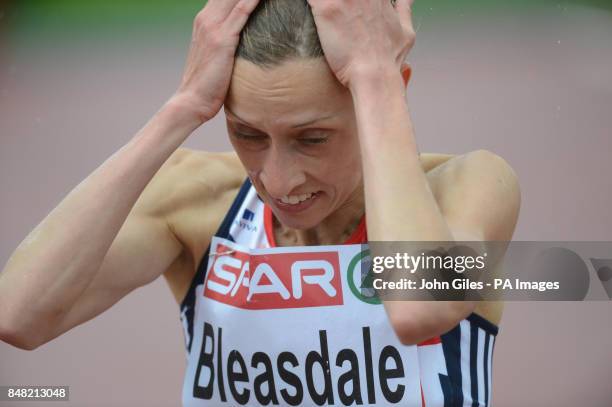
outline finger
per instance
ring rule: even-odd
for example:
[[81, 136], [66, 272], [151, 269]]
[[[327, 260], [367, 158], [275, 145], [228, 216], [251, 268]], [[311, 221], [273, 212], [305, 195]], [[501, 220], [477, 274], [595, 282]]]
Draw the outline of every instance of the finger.
[[231, 34], [239, 34], [244, 27], [249, 17], [258, 4], [260, 0], [240, 0], [231, 11], [225, 22], [227, 28]]
[[202, 11], [208, 14], [216, 21], [220, 22], [225, 20], [229, 15], [238, 3], [239, 3], [243, 0], [208, 0], [205, 5]]

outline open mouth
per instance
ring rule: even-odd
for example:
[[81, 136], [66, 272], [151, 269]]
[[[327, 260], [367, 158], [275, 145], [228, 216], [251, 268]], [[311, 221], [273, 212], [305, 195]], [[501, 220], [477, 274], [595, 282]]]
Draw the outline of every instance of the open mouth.
[[320, 195], [321, 191], [298, 195], [286, 196], [279, 199], [275, 199], [275, 202], [278, 208], [282, 210], [293, 212], [301, 211], [306, 209], [312, 205]]

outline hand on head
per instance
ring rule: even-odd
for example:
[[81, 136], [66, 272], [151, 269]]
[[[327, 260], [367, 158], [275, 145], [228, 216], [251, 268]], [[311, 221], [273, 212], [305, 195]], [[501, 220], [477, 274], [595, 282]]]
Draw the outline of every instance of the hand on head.
[[415, 33], [412, 22], [412, 0], [396, 0], [393, 6], [392, 1], [368, 0], [307, 0], [312, 9], [322, 47], [329, 65], [339, 81], [345, 86], [350, 88], [363, 75], [374, 75], [384, 69], [392, 69], [399, 73], [403, 72], [405, 81], [410, 73], [402, 66], [415, 41]]
[[194, 22], [191, 44], [184, 73], [181, 84], [174, 97], [179, 99], [181, 104], [193, 109], [204, 122], [215, 116], [222, 106], [230, 83], [234, 62], [236, 48], [238, 44], [241, 32], [250, 14], [258, 4], [260, 0], [208, 0], [207, 4], [197, 15]]
[[[415, 35], [412, 23], [411, 8], [413, 0], [350, 0], [308, 0], [316, 26], [316, 32], [329, 67], [340, 83], [349, 88], [362, 77], [375, 75], [385, 70], [400, 71], [406, 83], [410, 75], [410, 68], [404, 61], [414, 43]], [[261, 0], [209, 0], [195, 18], [191, 44], [183, 77], [179, 88], [173, 98], [188, 110], [194, 112], [203, 123], [215, 116], [225, 101], [232, 75], [237, 48], [244, 28], [251, 14]], [[299, 56], [302, 44], [290, 53]]]

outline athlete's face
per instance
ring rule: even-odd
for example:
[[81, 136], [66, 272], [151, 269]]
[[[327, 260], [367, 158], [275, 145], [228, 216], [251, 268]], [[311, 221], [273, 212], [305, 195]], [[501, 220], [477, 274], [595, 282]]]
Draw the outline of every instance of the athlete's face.
[[227, 125], [231, 142], [240, 158], [260, 196], [270, 205], [274, 213], [281, 223], [292, 228], [305, 229], [313, 227], [335, 211], [358, 200], [361, 194], [361, 164], [354, 109], [350, 92], [336, 80], [323, 58], [288, 61], [274, 68], [264, 69], [240, 58], [235, 63], [233, 75], [225, 106]]

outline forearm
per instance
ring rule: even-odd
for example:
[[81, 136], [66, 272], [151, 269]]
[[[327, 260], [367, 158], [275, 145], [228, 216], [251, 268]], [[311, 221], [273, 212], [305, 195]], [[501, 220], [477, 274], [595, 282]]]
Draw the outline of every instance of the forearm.
[[372, 241], [445, 241], [454, 240], [439, 209], [419, 160], [412, 122], [410, 118], [401, 76], [399, 72], [389, 71], [388, 73], [365, 76], [351, 88], [355, 108], [363, 165], [368, 237]]
[[[367, 77], [357, 82], [351, 90], [354, 102], [361, 148], [364, 182], [368, 239], [372, 241], [421, 242], [427, 241], [440, 242], [455, 240], [438, 206], [420, 162], [412, 123], [409, 113], [402, 78], [398, 72], [391, 71], [386, 74]], [[473, 309], [474, 302], [384, 301], [391, 322], [399, 337], [406, 344], [414, 344], [445, 332], [453, 327]], [[390, 253], [376, 253], [372, 245], [372, 256], [385, 255]]]
[[0, 329], [19, 329], [43, 320], [52, 322], [68, 310], [92, 281], [116, 235], [147, 184], [162, 165], [198, 125], [198, 121], [182, 109], [176, 102], [172, 101], [164, 106], [129, 142], [108, 159], [69, 193], [23, 241], [13, 253], [0, 276]]

